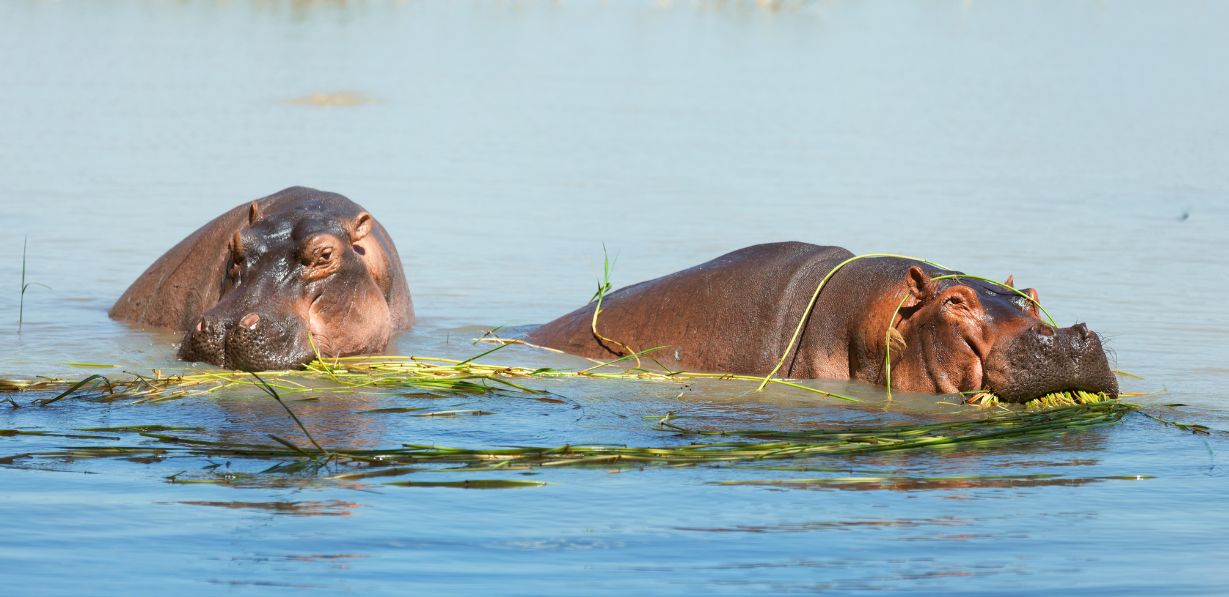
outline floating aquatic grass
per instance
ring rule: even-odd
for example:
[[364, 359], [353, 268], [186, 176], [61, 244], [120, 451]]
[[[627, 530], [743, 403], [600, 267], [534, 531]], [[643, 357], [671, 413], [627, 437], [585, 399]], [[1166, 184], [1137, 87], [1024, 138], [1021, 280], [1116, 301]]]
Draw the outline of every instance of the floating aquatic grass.
[[[149, 375], [126, 372], [126, 377], [95, 374], [75, 382], [59, 379], [0, 379], [0, 391], [60, 391], [56, 396], [35, 401], [35, 405], [46, 406], [70, 397], [104, 400], [132, 399], [136, 403], [150, 403], [211, 394], [224, 390], [266, 386], [276, 390], [284, 397], [301, 394], [363, 391], [369, 393], [399, 393], [409, 389], [420, 390], [430, 395], [481, 394], [502, 390], [540, 397], [550, 392], [524, 385], [526, 381], [555, 379], [628, 380], [679, 384], [701, 379], [721, 380], [731, 382], [758, 382], [761, 378], [741, 375], [643, 369], [639, 368], [618, 369], [613, 366], [634, 357], [630, 355], [579, 370], [569, 370], [480, 363], [477, 359], [509, 346], [502, 344], [493, 349], [464, 360], [414, 356], [366, 356], [317, 359], [298, 371], [261, 372], [259, 382], [248, 373], [218, 370], [195, 373], [166, 373], [155, 370]], [[791, 380], [773, 379], [774, 384], [845, 401], [858, 402], [855, 398], [821, 390]]]
[[796, 431], [760, 430], [723, 430], [679, 431], [676, 436], [691, 443], [645, 447], [614, 445], [568, 445], [551, 447], [457, 448], [406, 443], [392, 448], [354, 450], [333, 446], [312, 453], [287, 442], [265, 444], [222, 441], [158, 431], [141, 431], [112, 428], [113, 432], [126, 436], [114, 445], [70, 446], [55, 450], [14, 455], [3, 459], [5, 464], [37, 459], [146, 458], [161, 460], [180, 458], [277, 460], [287, 462], [267, 472], [317, 470], [329, 462], [352, 470], [331, 474], [333, 480], [356, 480], [399, 476], [421, 472], [468, 472], [560, 467], [686, 466], [719, 463], [784, 460], [890, 451], [1000, 446], [1116, 422], [1137, 407], [1112, 400], [1042, 411], [1011, 411], [976, 420], [846, 427]]
[[[166, 478], [173, 483], [264, 484], [285, 475], [317, 475], [331, 466], [330, 481], [345, 482], [432, 472], [504, 471], [556, 467], [592, 467], [692, 466], [706, 464], [795, 459], [889, 451], [997, 446], [1116, 422], [1136, 407], [1114, 401], [1098, 401], [1047, 410], [1009, 411], [977, 420], [848, 427], [795, 431], [759, 430], [688, 430], [669, 423], [671, 414], [658, 420], [658, 429], [674, 431], [676, 436], [691, 443], [649, 447], [614, 445], [567, 445], [554, 447], [456, 448], [406, 443], [387, 449], [352, 449], [322, 446], [288, 405], [271, 382], [253, 373], [251, 379], [284, 408], [315, 449], [306, 448], [269, 433], [274, 444], [221, 441], [199, 436], [208, 434], [201, 429], [151, 425], [86, 428], [116, 434], [123, 437], [51, 433], [34, 430], [0, 430], [0, 436], [34, 435], [72, 439], [122, 442], [110, 445], [69, 446], [55, 450], [18, 454], [0, 458], [0, 464], [13, 465], [23, 461], [119, 458], [148, 464], [182, 457], [227, 462], [240, 459], [279, 462], [259, 473], [228, 473], [197, 478], [185, 477], [182, 471]], [[459, 481], [391, 481], [387, 485], [487, 489], [536, 486], [541, 482], [500, 479], [471, 479]], [[420, 416], [477, 415], [484, 411], [458, 410], [413, 415]], [[353, 374], [334, 365], [329, 376], [338, 380]]]

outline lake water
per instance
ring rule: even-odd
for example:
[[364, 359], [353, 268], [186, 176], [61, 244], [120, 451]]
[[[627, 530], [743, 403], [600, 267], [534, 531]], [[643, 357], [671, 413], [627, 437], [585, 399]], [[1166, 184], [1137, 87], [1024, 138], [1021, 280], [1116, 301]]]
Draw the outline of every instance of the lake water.
[[[531, 470], [502, 476], [547, 482], [543, 487], [487, 491], [332, 482], [325, 474], [273, 475], [274, 482], [226, 485], [167, 482], [264, 468], [272, 463], [109, 459], [14, 461], [0, 466], [0, 576], [8, 594], [153, 593], [749, 594], [797, 592], [1220, 593], [1229, 579], [1226, 383], [1229, 379], [1229, 271], [1229, 68], [1229, 4], [1114, 2], [542, 2], [214, 1], [46, 2], [11, 0], [0, 9], [0, 321], [0, 377], [89, 376], [79, 361], [115, 364], [102, 372], [205, 369], [173, 360], [176, 335], [136, 330], [108, 319], [105, 311], [153, 259], [206, 220], [235, 205], [297, 183], [340, 192], [365, 205], [390, 231], [404, 259], [421, 322], [389, 352], [466, 358], [488, 348], [470, 341], [490, 327], [544, 322], [587, 301], [606, 246], [616, 258], [616, 286], [655, 277], [759, 241], [801, 240], [867, 252], [900, 252], [1035, 288], [1063, 326], [1083, 320], [1105, 337], [1118, 367], [1142, 376], [1121, 381], [1150, 414], [1214, 429], [1198, 436], [1133, 413], [1116, 424], [995, 448], [896, 452], [764, 465]], [[652, 424], [671, 410], [688, 427], [780, 428], [951, 414], [931, 397], [902, 397], [894, 413], [730, 383], [677, 385], [613, 381], [551, 384], [562, 405], [510, 395], [438, 398], [433, 407], [486, 409], [492, 416], [432, 419], [358, 411], [404, 403], [382, 396], [336, 396], [292, 405], [320, 442], [329, 446], [380, 447], [408, 442], [470, 447], [607, 443], [648, 446], [680, 441]], [[148, 405], [67, 400], [45, 408], [0, 408], [0, 428], [68, 433], [86, 427], [152, 424], [202, 427], [221, 438], [301, 437], [277, 404], [251, 391]], [[87, 443], [61, 436], [0, 436], [0, 457]], [[515, 348], [488, 357], [498, 362], [580, 368], [584, 361]], [[826, 477], [887, 477], [888, 483], [720, 485], [729, 481]], [[21, 332], [17, 328], [22, 241], [28, 237], [28, 289]], [[880, 389], [836, 384], [872, 401]], [[9, 394], [23, 405], [40, 395]]]

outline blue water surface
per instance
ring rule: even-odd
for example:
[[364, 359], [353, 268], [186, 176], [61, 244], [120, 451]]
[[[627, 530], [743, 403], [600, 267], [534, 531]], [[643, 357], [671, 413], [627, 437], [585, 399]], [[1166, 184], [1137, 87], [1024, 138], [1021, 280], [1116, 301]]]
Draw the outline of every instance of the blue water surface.
[[[242, 202], [297, 184], [341, 192], [367, 207], [390, 231], [403, 257], [421, 319], [389, 352], [465, 359], [490, 347], [471, 342], [488, 328], [543, 322], [585, 303], [607, 247], [618, 286], [669, 273], [752, 243], [795, 240], [916, 256], [1034, 288], [1063, 325], [1085, 321], [1106, 338], [1126, 389], [1152, 416], [1210, 427], [1199, 435], [1135, 413], [1112, 425], [996, 446], [698, 466], [509, 470], [482, 477], [545, 482], [542, 486], [487, 491], [385, 485], [390, 479], [338, 480], [334, 469], [249, 476], [277, 463], [239, 459], [9, 458], [73, 446], [151, 442], [126, 433], [113, 440], [0, 435], [0, 578], [6, 594], [594, 594], [963, 593], [1218, 594], [1229, 580], [1225, 470], [1229, 328], [1225, 258], [1229, 245], [1228, 5], [1218, 3], [647, 1], [610, 2], [178, 1], [56, 2], [12, 0], [0, 5], [0, 300], [0, 378], [83, 377], [95, 373], [208, 370], [174, 360], [176, 336], [110, 321], [105, 310], [153, 259], [208, 219]], [[902, 396], [885, 413], [876, 387], [833, 384], [877, 406], [855, 406], [778, 388], [756, 393], [746, 383], [542, 382], [560, 402], [537, 401], [515, 392], [430, 398], [351, 393], [289, 404], [323, 445], [373, 449], [411, 443], [469, 447], [603, 443], [649, 446], [687, 442], [654, 426], [671, 411], [685, 427], [781, 429], [972, 416], [925, 396]], [[194, 427], [221, 441], [306, 440], [278, 405], [257, 391], [236, 391], [154, 404], [68, 400], [37, 409], [32, 393], [9, 394], [21, 408], [0, 405], [0, 428], [78, 435], [81, 428], [149, 424]], [[512, 347], [488, 358], [511, 365], [581, 367], [585, 361]], [[430, 418], [361, 411], [390, 406], [487, 410], [488, 416]], [[18, 329], [22, 244], [28, 238], [27, 288]], [[459, 481], [474, 474], [424, 471], [404, 478]]]

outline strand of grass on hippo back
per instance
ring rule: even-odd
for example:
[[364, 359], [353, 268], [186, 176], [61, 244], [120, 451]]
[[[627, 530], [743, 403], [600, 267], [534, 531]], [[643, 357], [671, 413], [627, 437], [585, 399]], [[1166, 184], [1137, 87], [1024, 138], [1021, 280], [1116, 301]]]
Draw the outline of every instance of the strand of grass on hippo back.
[[628, 345], [603, 335], [598, 330], [598, 321], [605, 295], [613, 289], [611, 275], [614, 263], [610, 260], [607, 249], [603, 242], [603, 276], [598, 281], [597, 290], [589, 302], [596, 302], [591, 322], [591, 331], [600, 343], [605, 342], [615, 344], [627, 351], [636, 361], [636, 367], [641, 368], [640, 355]]
[[[589, 302], [596, 302], [590, 324], [591, 332], [599, 342], [617, 345], [628, 354], [607, 363], [602, 363], [580, 372], [581, 374], [629, 359], [635, 359], [636, 363], [634, 370], [651, 374], [643, 368], [640, 357], [663, 347], [654, 347], [637, 352], [627, 344], [601, 334], [597, 328], [604, 298], [614, 288], [611, 279], [614, 262], [609, 258], [608, 250], [603, 242], [603, 271], [595, 292]], [[680, 371], [673, 371], [658, 361], [653, 361], [671, 376], [703, 377], [732, 380], [760, 381], [759, 376], [750, 376], [727, 373], [700, 373]], [[860, 401], [851, 397], [824, 391], [784, 380], [769, 379], [771, 374], [763, 380], [755, 391], [762, 391], [766, 384], [771, 382], [809, 391], [830, 397], [852, 402]]]

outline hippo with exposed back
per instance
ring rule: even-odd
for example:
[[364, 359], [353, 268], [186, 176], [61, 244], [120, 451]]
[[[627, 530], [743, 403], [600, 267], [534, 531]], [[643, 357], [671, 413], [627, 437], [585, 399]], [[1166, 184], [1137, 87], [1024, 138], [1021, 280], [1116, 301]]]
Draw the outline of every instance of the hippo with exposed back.
[[294, 186], [227, 211], [188, 236], [151, 265], [118, 300], [108, 314], [113, 318], [145, 326], [186, 332], [178, 354], [183, 360], [204, 361], [223, 367], [250, 371], [295, 368], [313, 359], [316, 351], [328, 357], [383, 352], [392, 334], [410, 328], [415, 321], [412, 300], [398, 253], [387, 232], [367, 211], [342, 195]]
[[[852, 379], [882, 385], [886, 383], [885, 350], [892, 341], [891, 384], [896, 390], [949, 393], [989, 390], [1008, 402], [1024, 402], [1053, 392], [1079, 390], [1117, 395], [1118, 386], [1099, 338], [1083, 324], [1058, 330], [1039, 318], [1036, 290], [1017, 291], [973, 278], [934, 279], [958, 273], [906, 258], [880, 257], [854, 260], [835, 272], [823, 288], [799, 338], [777, 374], [792, 378]], [[669, 368], [767, 376], [782, 357], [820, 280], [854, 254], [842, 248], [790, 242], [750, 246], [683, 271], [621, 289], [604, 297], [595, 335], [593, 325], [594, 302], [546, 324], [527, 335], [529, 342], [601, 360], [660, 346], [651, 356]]]

